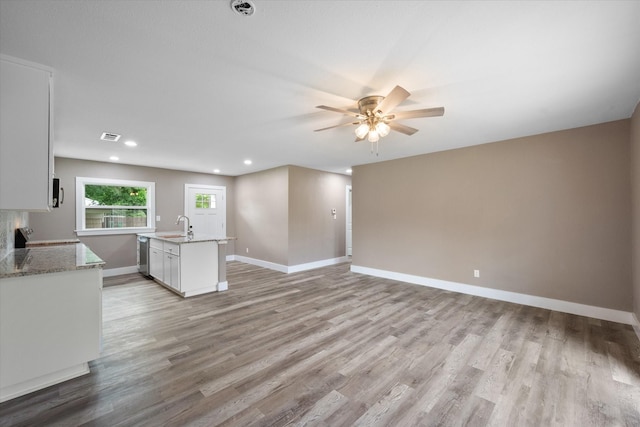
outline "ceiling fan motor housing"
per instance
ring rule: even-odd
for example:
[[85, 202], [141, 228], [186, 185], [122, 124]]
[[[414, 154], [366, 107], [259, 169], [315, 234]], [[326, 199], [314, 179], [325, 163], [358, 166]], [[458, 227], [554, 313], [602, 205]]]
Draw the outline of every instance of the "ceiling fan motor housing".
[[358, 102], [358, 106], [360, 111], [362, 115], [368, 116], [367, 111], [370, 111], [375, 114], [376, 108], [379, 104], [384, 98], [384, 96], [366, 96], [368, 97], [361, 98]]

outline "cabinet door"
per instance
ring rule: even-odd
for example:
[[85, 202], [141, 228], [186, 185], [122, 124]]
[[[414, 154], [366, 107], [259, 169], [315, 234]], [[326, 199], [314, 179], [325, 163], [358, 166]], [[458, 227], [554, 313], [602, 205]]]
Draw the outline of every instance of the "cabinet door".
[[163, 254], [164, 261], [163, 270], [163, 280], [167, 285], [172, 286], [171, 283], [171, 255], [165, 252]]
[[169, 253], [168, 258], [170, 266], [170, 278], [168, 284], [172, 287], [177, 290], [181, 290], [180, 283], [180, 257]]
[[3, 55], [0, 59], [0, 209], [35, 211], [49, 211], [52, 205], [53, 167], [51, 121], [51, 81], [52, 73], [50, 69]]
[[163, 264], [164, 258], [164, 254], [162, 250], [151, 247], [150, 250], [150, 257], [149, 261], [150, 275], [155, 278], [161, 281], [164, 281], [164, 268]]

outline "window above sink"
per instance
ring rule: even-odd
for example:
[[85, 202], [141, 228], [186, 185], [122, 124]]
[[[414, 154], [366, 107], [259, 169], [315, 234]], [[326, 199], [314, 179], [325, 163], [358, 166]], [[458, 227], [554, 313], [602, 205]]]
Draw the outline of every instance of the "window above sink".
[[78, 236], [145, 233], [155, 231], [155, 183], [153, 182], [81, 177], [76, 177], [76, 232]]

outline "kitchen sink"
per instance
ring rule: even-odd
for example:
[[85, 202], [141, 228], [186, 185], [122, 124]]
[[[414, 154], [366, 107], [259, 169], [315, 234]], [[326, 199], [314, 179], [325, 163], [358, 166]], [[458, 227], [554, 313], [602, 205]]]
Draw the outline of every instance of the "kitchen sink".
[[186, 235], [180, 234], [175, 234], [171, 235], [161, 235], [158, 237], [165, 238], [182, 238], [186, 237]]

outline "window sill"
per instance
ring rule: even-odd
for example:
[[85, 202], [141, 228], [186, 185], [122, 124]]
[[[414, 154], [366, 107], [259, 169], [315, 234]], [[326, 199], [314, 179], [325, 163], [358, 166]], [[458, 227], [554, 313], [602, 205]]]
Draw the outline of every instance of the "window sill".
[[74, 230], [78, 237], [85, 236], [112, 235], [123, 235], [132, 234], [147, 233], [151, 233], [155, 232], [155, 228], [140, 227], [138, 228], [124, 228], [102, 229]]

